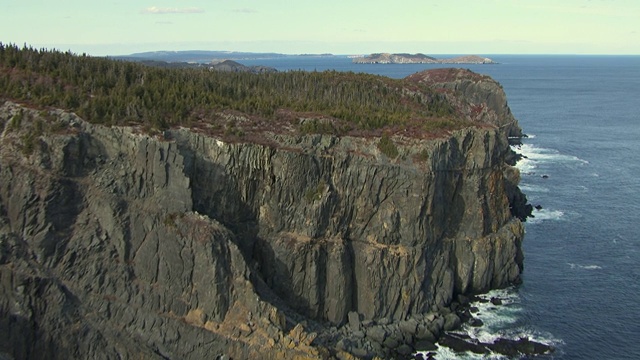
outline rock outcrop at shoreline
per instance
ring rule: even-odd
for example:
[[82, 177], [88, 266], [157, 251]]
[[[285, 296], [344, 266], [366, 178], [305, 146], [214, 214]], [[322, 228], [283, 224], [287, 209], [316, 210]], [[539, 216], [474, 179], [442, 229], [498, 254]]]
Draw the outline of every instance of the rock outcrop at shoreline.
[[[461, 323], [452, 306], [464, 295], [519, 283], [523, 264], [521, 212], [527, 201], [517, 187], [518, 172], [506, 162], [511, 153], [507, 137], [520, 131], [493, 80], [453, 76], [449, 86], [443, 75], [415, 74], [415, 83], [430, 82], [459, 103], [480, 126], [469, 127], [430, 139], [418, 139], [398, 133], [391, 137], [399, 153], [393, 158], [380, 151], [379, 138], [347, 136], [264, 133], [261, 143], [231, 141], [184, 128], [170, 129], [155, 138], [130, 127], [106, 127], [87, 123], [75, 115], [59, 110], [37, 111], [7, 101], [1, 108], [0, 169], [0, 318], [0, 350], [16, 358], [219, 358], [324, 358], [354, 356], [400, 357], [411, 354], [418, 341], [435, 342], [441, 333]], [[53, 126], [36, 138], [31, 135], [45, 116]]]

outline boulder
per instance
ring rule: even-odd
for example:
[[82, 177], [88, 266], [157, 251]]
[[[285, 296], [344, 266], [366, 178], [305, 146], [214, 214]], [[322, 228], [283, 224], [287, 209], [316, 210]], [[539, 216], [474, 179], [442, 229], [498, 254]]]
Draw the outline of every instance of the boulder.
[[456, 329], [461, 325], [461, 321], [457, 314], [453, 313], [449, 313], [445, 318], [444, 329], [446, 331], [450, 331]]

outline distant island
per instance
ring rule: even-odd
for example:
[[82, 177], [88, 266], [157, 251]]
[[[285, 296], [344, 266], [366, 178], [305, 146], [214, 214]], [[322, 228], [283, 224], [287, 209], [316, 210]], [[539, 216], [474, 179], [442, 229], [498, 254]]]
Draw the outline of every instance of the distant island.
[[416, 54], [398, 53], [394, 54], [386, 53], [376, 53], [366, 56], [353, 57], [353, 62], [360, 64], [497, 64], [496, 62], [489, 58], [472, 55], [463, 56], [445, 59], [440, 59], [422, 54], [420, 53]]

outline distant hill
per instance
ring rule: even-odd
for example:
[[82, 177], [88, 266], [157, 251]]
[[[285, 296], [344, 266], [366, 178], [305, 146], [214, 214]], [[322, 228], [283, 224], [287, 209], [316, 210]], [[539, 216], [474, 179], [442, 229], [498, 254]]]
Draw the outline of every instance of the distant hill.
[[136, 53], [129, 55], [116, 57], [119, 59], [127, 59], [125, 60], [139, 59], [174, 62], [210, 63], [214, 60], [229, 59], [235, 60], [244, 59], [275, 58], [286, 56], [284, 54], [272, 53], [258, 53], [246, 52], [224, 51], [191, 50], [189, 51], [160, 51]]
[[398, 53], [394, 54], [386, 53], [376, 53], [366, 56], [353, 58], [353, 63], [366, 64], [404, 64], [411, 63], [434, 64], [497, 64], [491, 59], [474, 55], [461, 56], [459, 57], [444, 59], [439, 59], [419, 53], [415, 54]]
[[[280, 58], [292, 55], [276, 53], [259, 53], [249, 52], [221, 51], [192, 50], [188, 51], [160, 51], [136, 53], [129, 55], [111, 57], [123, 60], [147, 60], [171, 62], [204, 63], [216, 62], [222, 60], [234, 60], [265, 59]], [[302, 54], [301, 56], [333, 56], [330, 54]]]
[[148, 60], [144, 59], [142, 60], [129, 58], [127, 61], [131, 61], [154, 67], [175, 69], [194, 68], [206, 68], [213, 70], [227, 72], [239, 72], [262, 73], [268, 73], [277, 72], [276, 68], [258, 65], [254, 66], [247, 66], [232, 60], [214, 60], [209, 63], [177, 62], [172, 62], [153, 60]]
[[276, 71], [278, 70], [272, 67], [262, 66], [246, 66], [232, 60], [226, 60], [219, 62], [208, 65], [210, 69], [219, 71], [236, 72], [266, 73], [278, 72]]

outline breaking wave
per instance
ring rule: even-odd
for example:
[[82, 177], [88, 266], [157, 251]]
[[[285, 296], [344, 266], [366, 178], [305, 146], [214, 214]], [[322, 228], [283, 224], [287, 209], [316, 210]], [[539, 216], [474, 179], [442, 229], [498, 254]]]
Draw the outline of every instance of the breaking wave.
[[594, 270], [598, 270], [602, 269], [602, 266], [596, 265], [583, 265], [572, 263], [566, 263], [572, 268], [570, 269], [575, 269]]
[[548, 221], [550, 220], [557, 221], [562, 219], [565, 214], [563, 211], [557, 210], [552, 210], [543, 209], [539, 210], [534, 210], [532, 215], [535, 217], [531, 218], [527, 218], [527, 223], [534, 224], [540, 223], [544, 221]]
[[528, 175], [534, 175], [537, 168], [544, 163], [555, 162], [567, 162], [581, 164], [588, 164], [589, 162], [576, 156], [562, 154], [558, 150], [542, 148], [529, 144], [523, 144], [519, 145], [511, 145], [512, 149], [517, 153], [522, 155], [522, 159], [517, 162], [516, 167], [520, 170], [521, 174]]
[[[471, 307], [478, 308], [473, 316], [482, 321], [483, 326], [475, 327], [465, 323], [460, 329], [452, 332], [472, 338], [484, 343], [492, 343], [501, 338], [505, 339], [518, 340], [522, 338], [527, 338], [534, 341], [556, 347], [564, 342], [548, 333], [541, 332], [527, 326], [522, 326], [522, 320], [526, 315], [520, 296], [515, 288], [494, 290], [478, 296], [479, 300], [471, 303]], [[438, 349], [432, 352], [435, 359], [509, 359], [509, 357], [495, 353], [485, 354], [477, 354], [469, 352], [457, 353], [446, 347], [438, 345]], [[495, 305], [490, 301], [494, 298], [500, 299], [501, 305]]]

